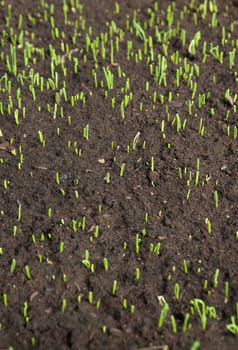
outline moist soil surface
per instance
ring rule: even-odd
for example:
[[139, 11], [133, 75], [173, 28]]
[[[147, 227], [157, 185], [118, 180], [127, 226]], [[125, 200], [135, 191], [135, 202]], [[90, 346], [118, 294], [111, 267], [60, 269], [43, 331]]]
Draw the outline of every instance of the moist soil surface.
[[[236, 349], [238, 337], [227, 328], [233, 315], [237, 323], [237, 267], [238, 163], [236, 95], [237, 91], [237, 60], [230, 66], [229, 59], [238, 31], [236, 1], [210, 1], [205, 16], [199, 1], [142, 1], [103, 0], [61, 1], [1, 1], [1, 85], [0, 98], [3, 109], [0, 118], [0, 211], [1, 230], [0, 235], [0, 349], [53, 349], [119, 349], [134, 350], [143, 348], [160, 349]], [[11, 57], [11, 47], [16, 47], [17, 73], [7, 66], [6, 57]], [[166, 76], [155, 73], [159, 58], [167, 57]], [[114, 75], [113, 87], [107, 86], [104, 67]], [[145, 41], [151, 36], [153, 44], [154, 61], [150, 49], [145, 53]], [[221, 60], [209, 51], [212, 45], [225, 53]], [[199, 31], [200, 39], [193, 52], [190, 43]], [[32, 45], [30, 58], [25, 63], [24, 55], [27, 45]], [[55, 79], [56, 71], [59, 85], [53, 86], [47, 79]], [[120, 104], [125, 95], [132, 97], [127, 105]], [[162, 323], [160, 311], [170, 308]], [[94, 40], [100, 42], [94, 53], [91, 46]], [[106, 34], [105, 55], [101, 46]], [[206, 100], [199, 106], [199, 93]], [[186, 41], [182, 42], [182, 28], [186, 33]], [[68, 4], [67, 19], [63, 8]], [[16, 101], [20, 90], [21, 104]], [[45, 80], [41, 90], [40, 77]], [[200, 308], [191, 307], [198, 301]], [[183, 62], [189, 65], [187, 74]], [[202, 320], [202, 302], [205, 307]], [[65, 85], [67, 97], [62, 89]], [[181, 74], [178, 82], [179, 66]]]

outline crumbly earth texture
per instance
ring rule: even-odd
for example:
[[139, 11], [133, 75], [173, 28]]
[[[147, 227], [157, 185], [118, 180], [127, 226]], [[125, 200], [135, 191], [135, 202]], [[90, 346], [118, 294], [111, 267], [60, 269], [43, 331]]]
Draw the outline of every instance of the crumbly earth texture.
[[200, 1], [193, 0], [163, 1], [141, 0], [130, 1], [118, 0], [23, 0], [15, 1], [1, 0], [0, 9], [0, 249], [0, 349], [78, 350], [107, 349], [133, 350], [210, 349], [232, 350], [237, 348], [238, 320], [237, 268], [238, 238], [238, 165], [237, 124], [238, 42], [237, 1], [208, 0]]

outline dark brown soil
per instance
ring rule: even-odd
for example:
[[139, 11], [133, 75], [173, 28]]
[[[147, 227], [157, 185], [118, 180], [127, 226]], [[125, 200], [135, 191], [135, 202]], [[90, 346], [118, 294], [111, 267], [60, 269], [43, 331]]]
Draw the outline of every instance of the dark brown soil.
[[[0, 221], [1, 225], [0, 238], [0, 349], [24, 350], [33, 348], [42, 350], [117, 349], [136, 350], [141, 348], [162, 349], [202, 349], [237, 349], [237, 336], [227, 329], [233, 315], [238, 325], [237, 263], [238, 167], [238, 147], [235, 135], [238, 117], [236, 107], [238, 57], [233, 67], [229, 67], [229, 53], [235, 46], [237, 55], [237, 1], [209, 1], [207, 17], [202, 18], [201, 1], [158, 1], [158, 10], [154, 1], [117, 1], [121, 11], [117, 13], [114, 0], [96, 0], [68, 1], [68, 21], [63, 20], [63, 1], [19, 1], [1, 1], [0, 29], [1, 33], [0, 98], [3, 108], [0, 118]], [[155, 25], [162, 35], [169, 30], [167, 21], [169, 6], [175, 6], [167, 57], [167, 84], [158, 84], [150, 73], [150, 63], [155, 69], [158, 55], [164, 55], [165, 46], [155, 38]], [[101, 38], [101, 33], [108, 33], [105, 59], [102, 58], [100, 45], [96, 63], [91, 49], [87, 50], [85, 37], [91, 26], [91, 41]], [[180, 77], [180, 85], [176, 86], [176, 70], [184, 66], [184, 58], [195, 71], [199, 65], [200, 74], [194, 73], [192, 80], [197, 83], [197, 93], [193, 96], [185, 75]], [[137, 35], [132, 20], [134, 12], [146, 35], [153, 38], [154, 61], [148, 62], [148, 54], [144, 53], [143, 34]], [[46, 80], [51, 77], [51, 46], [67, 70], [65, 77], [59, 61], [56, 65], [59, 87], [46, 89]], [[213, 319], [207, 308], [207, 326], [202, 328], [199, 312], [192, 313], [191, 305], [196, 298], [217, 310]], [[15, 44], [17, 55], [17, 75], [8, 71], [6, 58]], [[36, 101], [30, 90], [32, 70], [44, 78], [44, 90], [35, 82]], [[114, 88], [107, 91], [103, 68], [108, 66], [114, 75]], [[189, 44], [198, 30], [202, 36], [194, 57], [188, 51]], [[211, 43], [224, 52], [223, 64], [215, 59], [209, 51]], [[132, 92], [133, 98], [125, 109], [125, 118], [121, 116], [120, 104], [124, 96]], [[163, 307], [163, 297], [170, 309], [162, 327], [157, 327]], [[26, 67], [23, 59], [26, 42], [33, 44], [32, 54]], [[85, 96], [84, 104], [79, 98], [72, 107], [71, 97], [81, 93]], [[156, 12], [155, 23], [146, 29], [144, 22], [149, 23], [151, 12]], [[198, 94], [206, 94], [207, 102], [199, 108]], [[177, 114], [183, 122], [187, 119], [185, 128], [177, 130]], [[133, 40], [132, 57], [127, 58], [128, 40]], [[181, 27], [186, 30], [186, 45], [182, 44], [180, 37]], [[5, 72], [11, 84], [11, 92], [6, 90], [4, 77]], [[203, 62], [203, 44], [207, 42], [207, 60]], [[186, 313], [190, 315], [187, 331], [183, 330]], [[179, 62], [173, 63], [170, 56], [178, 51]], [[22, 106], [17, 105], [17, 89], [21, 92]], [[93, 70], [97, 71], [99, 87], [95, 87]], [[114, 58], [111, 63], [110, 42], [114, 43]], [[10, 3], [12, 7], [10, 23], [6, 23]], [[217, 25], [211, 26], [212, 14], [216, 13]], [[226, 39], [222, 46], [222, 27], [226, 28]], [[67, 101], [59, 91], [66, 85]], [[38, 131], [43, 133], [45, 144], [40, 144]], [[65, 54], [62, 47], [63, 43], [73, 52]], [[19, 38], [21, 31], [25, 34], [23, 48]], [[137, 51], [142, 50], [142, 59], [136, 62]], [[19, 126], [13, 117], [19, 109]], [[171, 326], [171, 317], [175, 319], [177, 331]], [[110, 36], [111, 21], [114, 21], [114, 33]], [[22, 84], [18, 75], [24, 71], [25, 75]], [[188, 107], [189, 99], [193, 104], [191, 116]], [[230, 89], [229, 101], [225, 99], [226, 89]], [[54, 21], [59, 33], [59, 38], [55, 37]], [[127, 78], [131, 82], [127, 92], [125, 86]], [[180, 291], [177, 299], [174, 291], [179, 285]], [[218, 195], [218, 208], [215, 204], [214, 193]], [[21, 13], [23, 20], [21, 29], [18, 22]], [[76, 57], [79, 64], [76, 73], [74, 69]], [[124, 74], [118, 79], [119, 65]], [[88, 139], [83, 134], [89, 125]], [[152, 250], [160, 242], [160, 251]], [[157, 101], [153, 102], [154, 90], [157, 94]], [[229, 285], [229, 295], [225, 296], [225, 290]], [[44, 59], [40, 52], [40, 48], [44, 48]], [[112, 97], [117, 101], [112, 109]], [[117, 27], [125, 33], [122, 38]], [[84, 261], [88, 250], [90, 259]], [[203, 122], [204, 134], [199, 130]], [[115, 46], [118, 36], [119, 51]], [[104, 268], [108, 258], [108, 271]], [[137, 134], [138, 142], [132, 143]], [[197, 14], [198, 24], [193, 22]], [[211, 222], [211, 234], [207, 231]], [[168, 100], [171, 91], [172, 101]]]

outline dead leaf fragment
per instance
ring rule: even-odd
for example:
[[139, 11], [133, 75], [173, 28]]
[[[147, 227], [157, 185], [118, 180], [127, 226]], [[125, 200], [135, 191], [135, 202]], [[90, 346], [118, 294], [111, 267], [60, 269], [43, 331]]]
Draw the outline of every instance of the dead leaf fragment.
[[3, 151], [11, 153], [14, 149], [14, 148], [11, 144], [7, 142], [4, 142], [0, 144], [0, 151]]
[[35, 291], [30, 295], [29, 299], [32, 303], [33, 299], [40, 293], [38, 291]]
[[230, 106], [234, 106], [234, 102], [232, 96], [229, 95], [227, 98], [227, 101]]

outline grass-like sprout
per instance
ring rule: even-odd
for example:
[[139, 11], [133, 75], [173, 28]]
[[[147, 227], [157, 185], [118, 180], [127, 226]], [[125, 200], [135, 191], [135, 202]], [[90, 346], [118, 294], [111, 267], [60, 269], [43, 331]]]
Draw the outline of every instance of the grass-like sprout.
[[30, 269], [28, 265], [25, 265], [24, 269], [25, 273], [26, 276], [29, 281], [32, 277], [31, 276]]
[[199, 30], [194, 36], [189, 45], [188, 50], [188, 51], [191, 56], [195, 56], [196, 52], [196, 51], [197, 46], [198, 48], [199, 42], [201, 39], [201, 33]]
[[231, 321], [230, 321], [231, 323], [226, 325], [227, 330], [233, 334], [236, 335], [238, 334], [238, 325], [236, 321], [234, 316], [231, 316]]
[[136, 31], [136, 36], [138, 36], [141, 40], [146, 41], [146, 36], [144, 31], [141, 26], [139, 22], [138, 23], [134, 17], [133, 21], [133, 25]]
[[170, 309], [168, 304], [166, 303], [165, 303], [161, 311], [158, 323], [158, 328], [161, 328], [163, 325], [165, 321], [167, 314], [169, 310]]
[[13, 273], [14, 273], [14, 272], [16, 268], [16, 260], [14, 257], [11, 262], [10, 272]]
[[110, 70], [109, 67], [105, 68], [104, 66], [103, 69], [104, 74], [107, 84], [107, 88], [110, 90], [114, 88], [114, 78], [113, 74]]

